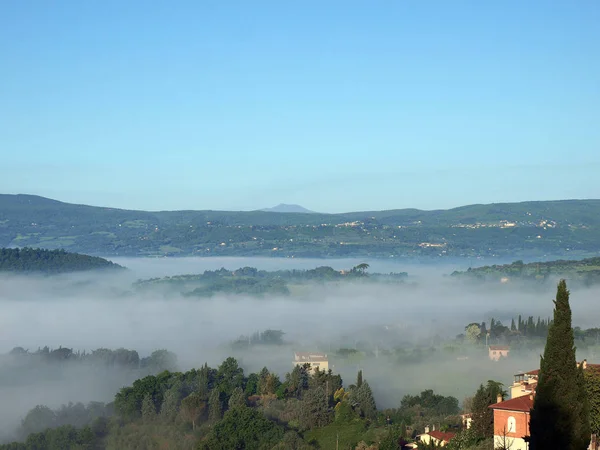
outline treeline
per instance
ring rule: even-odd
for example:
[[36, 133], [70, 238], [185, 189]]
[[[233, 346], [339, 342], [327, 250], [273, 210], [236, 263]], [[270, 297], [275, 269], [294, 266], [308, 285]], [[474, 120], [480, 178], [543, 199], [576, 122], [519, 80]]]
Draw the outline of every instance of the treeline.
[[54, 274], [71, 272], [84, 271], [96, 269], [122, 269], [124, 267], [102, 258], [75, 253], [67, 252], [63, 250], [48, 250], [36, 248], [0, 248], [0, 271], [7, 272], [34, 273]]
[[20, 434], [31, 433], [20, 442], [0, 446], [0, 450], [67, 449], [176, 449], [229, 450], [234, 448], [279, 450], [333, 448], [331, 443], [338, 441], [340, 449], [369, 449], [387, 450], [398, 449], [414, 439], [425, 423], [438, 420], [445, 429], [460, 427], [458, 399], [425, 391], [417, 396], [406, 396], [398, 409], [378, 411], [370, 386], [359, 370], [355, 383], [344, 387], [340, 376], [331, 372], [311, 371], [308, 365], [298, 365], [281, 380], [278, 375], [264, 368], [259, 372], [246, 375], [234, 358], [228, 358], [217, 368], [203, 367], [185, 372], [166, 371], [136, 380], [131, 386], [121, 389], [111, 404], [92, 403], [88, 405], [71, 404], [54, 411], [42, 406], [35, 407], [23, 420]]
[[509, 264], [485, 266], [474, 268], [470, 268], [466, 271], [455, 271], [450, 275], [456, 277], [484, 281], [498, 281], [509, 282], [512, 280], [524, 280], [529, 281], [542, 282], [559, 277], [565, 277], [575, 286], [580, 285], [589, 286], [595, 284], [600, 283], [600, 257], [596, 257], [579, 260], [558, 260], [546, 262], [535, 262], [526, 264], [521, 260], [515, 261]]
[[[505, 344], [519, 344], [530, 340], [538, 342], [546, 338], [552, 322], [550, 318], [545, 319], [540, 317], [529, 316], [525, 319], [520, 315], [515, 318], [512, 318], [509, 326], [503, 324], [499, 319], [492, 318], [488, 327], [485, 322], [479, 323], [470, 323], [465, 328], [465, 333], [458, 336], [459, 338], [463, 338], [472, 343]], [[600, 328], [581, 329], [580, 327], [574, 327], [574, 336], [580, 347], [596, 344], [600, 342]]]
[[243, 267], [236, 270], [228, 270], [224, 268], [205, 271], [201, 274], [174, 276], [137, 281], [133, 286], [139, 289], [161, 286], [178, 290], [186, 296], [198, 296], [207, 297], [220, 293], [245, 294], [254, 295], [275, 294], [286, 295], [290, 293], [289, 284], [318, 283], [360, 279], [381, 282], [402, 282], [407, 276], [407, 272], [383, 274], [368, 274], [369, 264], [363, 263], [346, 270], [337, 270], [327, 266], [323, 266], [306, 270], [285, 270], [273, 271], [259, 270], [253, 267]]
[[32, 352], [21, 347], [15, 347], [6, 355], [18, 364], [23, 365], [41, 363], [87, 363], [100, 367], [111, 367], [129, 369], [147, 369], [151, 371], [175, 370], [177, 366], [177, 355], [165, 349], [156, 350], [147, 357], [141, 358], [136, 350], [122, 348], [114, 350], [105, 348], [100, 348], [90, 352], [84, 351], [75, 351], [71, 348], [61, 347], [54, 349], [45, 346]]
[[458, 335], [465, 338], [472, 343], [507, 344], [515, 341], [519, 341], [523, 338], [546, 338], [548, 333], [549, 328], [552, 323], [551, 319], [543, 319], [540, 317], [529, 316], [525, 321], [520, 314], [517, 319], [512, 318], [510, 326], [504, 326], [500, 320], [492, 318], [488, 327], [485, 322], [480, 323], [472, 323], [466, 326], [464, 335]]
[[286, 342], [282, 339], [285, 334], [282, 330], [273, 330], [269, 329], [262, 332], [256, 332], [249, 336], [241, 336], [233, 342], [233, 347], [237, 349], [250, 348], [248, 347], [259, 345], [282, 345]]

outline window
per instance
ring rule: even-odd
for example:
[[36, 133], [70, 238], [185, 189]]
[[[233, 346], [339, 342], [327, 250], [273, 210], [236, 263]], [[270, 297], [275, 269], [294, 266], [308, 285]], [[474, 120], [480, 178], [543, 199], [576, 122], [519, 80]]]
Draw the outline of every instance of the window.
[[514, 417], [510, 416], [508, 419], [507, 424], [507, 432], [510, 433], [516, 433], [516, 420]]

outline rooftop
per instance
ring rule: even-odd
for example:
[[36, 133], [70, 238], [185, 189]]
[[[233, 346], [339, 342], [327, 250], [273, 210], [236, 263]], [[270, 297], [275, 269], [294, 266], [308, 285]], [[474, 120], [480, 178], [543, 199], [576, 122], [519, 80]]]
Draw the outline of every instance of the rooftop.
[[523, 396], [493, 404], [488, 407], [492, 409], [515, 411], [526, 412], [530, 412], [533, 406], [533, 398], [529, 395]]
[[448, 442], [455, 437], [456, 433], [451, 432], [447, 432], [437, 431], [433, 430], [435, 431], [430, 431], [429, 433], [425, 433], [427, 434], [433, 438], [441, 441], [445, 441]]

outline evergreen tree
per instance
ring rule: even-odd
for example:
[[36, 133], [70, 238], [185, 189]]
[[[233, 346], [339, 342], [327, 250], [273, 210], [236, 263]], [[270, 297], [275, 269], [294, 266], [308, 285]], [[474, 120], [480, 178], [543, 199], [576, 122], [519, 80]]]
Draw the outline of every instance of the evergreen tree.
[[358, 373], [357, 377], [356, 388], [360, 388], [362, 385], [363, 381], [363, 377], [362, 370], [359, 370]]
[[236, 387], [231, 395], [228, 404], [229, 409], [234, 409], [232, 408], [244, 406], [246, 405], [246, 397], [243, 390], [239, 387]]
[[149, 422], [156, 418], [156, 410], [154, 402], [150, 394], [146, 393], [143, 399], [141, 409], [142, 417], [144, 421]]
[[565, 280], [561, 280], [558, 285], [554, 311], [554, 319], [549, 331], [543, 356], [541, 360], [539, 378], [530, 421], [530, 450], [542, 450], [557, 448], [568, 450], [587, 450], [590, 439], [589, 407], [585, 390], [582, 368], [577, 369], [569, 294]]
[[510, 328], [512, 332], [516, 331], [516, 326], [514, 318], [511, 321], [511, 328]]
[[590, 417], [591, 433], [593, 434], [600, 435], [600, 371], [593, 368], [588, 368], [584, 374], [586, 381], [586, 388], [590, 406]]
[[577, 404], [579, 408], [578, 415], [576, 418], [576, 422], [579, 428], [575, 430], [577, 434], [576, 439], [576, 444], [573, 448], [582, 449], [587, 449], [589, 445], [591, 437], [591, 420], [590, 401], [587, 392], [586, 380], [584, 374], [583, 364], [580, 364], [577, 370], [576, 386], [577, 390], [576, 394], [577, 398]]
[[245, 392], [246, 396], [250, 396], [259, 393], [259, 376], [255, 373], [251, 373], [248, 377], [245, 388]]
[[201, 399], [205, 401], [208, 400], [210, 387], [210, 369], [206, 363], [198, 372], [197, 381], [197, 392]]
[[493, 417], [493, 411], [488, 407], [496, 403], [499, 395], [504, 397], [506, 394], [501, 383], [492, 380], [488, 380], [487, 385], [480, 385], [472, 401], [472, 423], [471, 427], [475, 435], [481, 438], [490, 438], [494, 436]]
[[222, 416], [222, 405], [220, 397], [220, 393], [217, 389], [213, 389], [210, 393], [209, 400], [209, 420], [211, 423], [215, 423], [221, 420]]
[[376, 412], [377, 410], [374, 398], [370, 386], [366, 380], [362, 382], [361, 387], [356, 389], [353, 393], [352, 398], [352, 403], [356, 405], [362, 416], [372, 419], [376, 416]]
[[180, 388], [178, 385], [176, 385], [167, 390], [164, 394], [160, 412], [161, 419], [167, 422], [172, 422], [176, 417], [178, 413], [179, 404], [181, 399]]
[[319, 387], [304, 392], [302, 400], [301, 412], [299, 417], [300, 427], [306, 430], [325, 426], [331, 422], [331, 412], [329, 408], [329, 403], [324, 387]]

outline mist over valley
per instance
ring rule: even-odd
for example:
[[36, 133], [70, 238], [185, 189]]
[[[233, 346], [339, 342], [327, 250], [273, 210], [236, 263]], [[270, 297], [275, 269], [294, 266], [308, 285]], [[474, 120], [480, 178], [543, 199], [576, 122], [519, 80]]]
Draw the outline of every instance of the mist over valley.
[[[514, 373], [537, 368], [544, 341], [536, 340], [515, 347], [508, 358], [491, 362], [485, 342], [471, 343], [464, 336], [467, 324], [499, 320], [507, 327], [518, 315], [548, 318], [553, 313], [551, 300], [559, 274], [531, 287], [524, 283], [474, 282], [450, 276], [455, 269], [464, 270], [468, 264], [414, 264], [376, 259], [222, 258], [110, 258], [115, 263], [128, 269], [114, 272], [90, 271], [54, 275], [2, 273], [0, 277], [0, 354], [1, 435], [4, 441], [19, 438], [19, 422], [36, 404], [56, 408], [71, 402], [112, 402], [116, 391], [145, 375], [166, 369], [189, 370], [206, 364], [217, 368], [227, 357], [234, 357], [246, 373], [258, 372], [265, 366], [282, 378], [292, 369], [295, 351], [318, 351], [328, 354], [330, 368], [349, 383], [360, 369], [368, 380], [379, 408], [397, 408], [402, 398], [428, 389], [462, 400], [489, 378], [509, 384]], [[189, 296], [178, 283], [169, 282], [140, 287], [138, 281], [204, 273], [226, 269], [228, 277], [248, 266], [264, 272], [289, 271], [301, 274], [326, 265], [336, 273], [349, 271], [362, 263], [369, 264], [365, 275], [331, 280], [289, 281], [290, 289], [286, 296], [267, 292], [261, 295], [215, 292], [208, 296]], [[600, 321], [600, 312], [597, 307], [598, 285], [572, 289], [573, 322], [583, 329], [596, 327]], [[137, 352], [138, 362], [108, 363], [91, 352], [100, 349], [124, 349]], [[163, 349], [177, 356], [173, 368], [150, 364], [153, 352]], [[599, 346], [586, 343], [578, 352], [578, 358], [598, 359]], [[260, 342], [260, 335], [267, 330], [283, 331], [281, 342]], [[408, 274], [401, 277], [376, 279], [376, 274]], [[507, 342], [505, 337], [498, 336], [487, 344]], [[64, 357], [55, 352], [65, 349]]]

